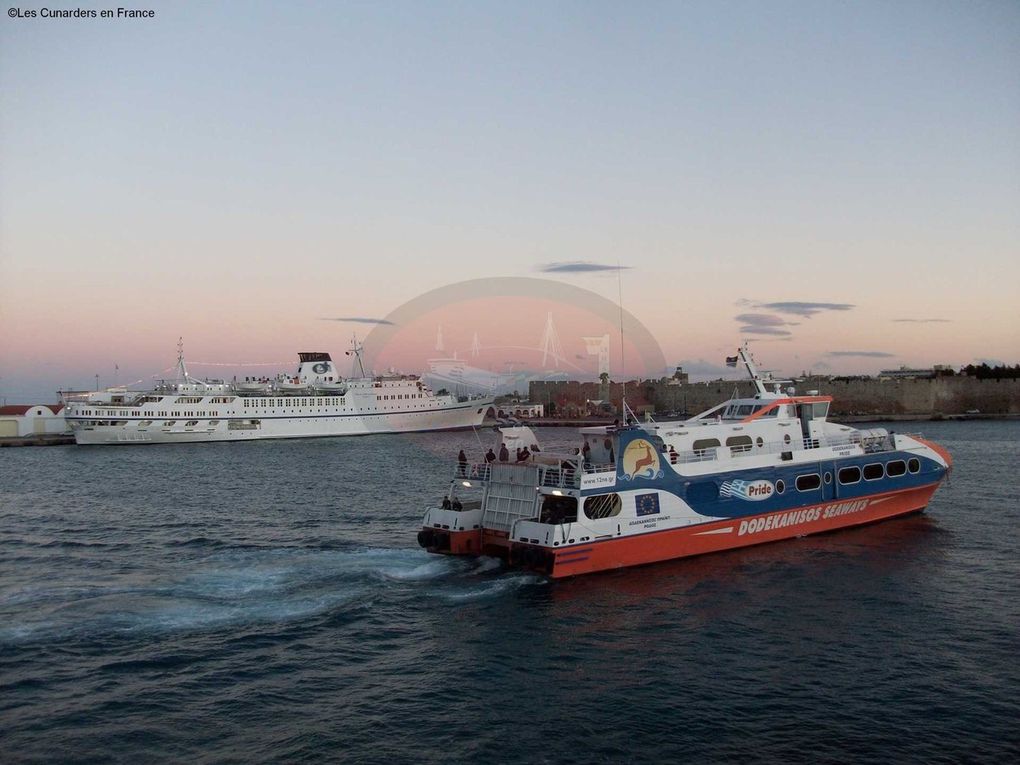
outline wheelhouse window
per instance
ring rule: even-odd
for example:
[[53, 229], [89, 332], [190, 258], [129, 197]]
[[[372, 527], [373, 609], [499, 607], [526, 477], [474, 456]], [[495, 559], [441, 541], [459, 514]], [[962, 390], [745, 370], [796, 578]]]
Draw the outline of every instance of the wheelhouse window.
[[821, 477], [816, 473], [798, 476], [796, 480], [796, 487], [798, 491], [804, 492], [818, 489], [821, 485]]

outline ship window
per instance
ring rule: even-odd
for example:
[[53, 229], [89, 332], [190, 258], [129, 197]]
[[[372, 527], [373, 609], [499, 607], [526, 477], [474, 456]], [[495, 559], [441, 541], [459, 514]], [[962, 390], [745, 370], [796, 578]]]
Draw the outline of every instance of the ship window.
[[827, 415], [829, 406], [829, 402], [822, 402], [812, 404], [812, 415], [814, 419], [825, 418]]
[[706, 456], [706, 451], [709, 449], [713, 449], [720, 446], [720, 441], [717, 439], [699, 439], [694, 442], [692, 447], [697, 456]]
[[871, 481], [881, 479], [884, 474], [883, 468], [881, 464], [876, 463], [865, 465], [863, 471], [863, 476], [865, 480]]
[[811, 491], [819, 488], [821, 484], [821, 480], [819, 474], [805, 474], [797, 477], [796, 482], [797, 491]]
[[751, 450], [752, 446], [752, 437], [745, 435], [727, 437], [726, 444], [730, 449], [733, 454], [746, 452]]
[[759, 436], [756, 440], [756, 444], [758, 448], [762, 448], [764, 444], [764, 442], [763, 438]]
[[595, 520], [605, 518], [613, 517], [619, 514], [622, 508], [622, 502], [620, 496], [616, 493], [592, 496], [585, 499], [583, 509], [584, 515], [590, 519]]
[[851, 484], [858, 483], [861, 479], [861, 471], [859, 467], [854, 466], [840, 469], [838, 473], [838, 479], [841, 484]]
[[778, 479], [775, 484], [776, 492], [780, 494], [784, 493], [785, 489], [785, 483], [782, 479]]
[[888, 476], [893, 477], [903, 476], [906, 471], [906, 466], [904, 460], [896, 460], [888, 463], [886, 467], [886, 472]]
[[165, 423], [166, 426], [172, 426], [176, 424], [176, 420], [167, 420]]
[[541, 509], [539, 519], [540, 523], [556, 524], [576, 522], [577, 516], [577, 498], [570, 496], [545, 495]]
[[915, 474], [920, 471], [920, 461], [916, 458], [912, 458], [907, 462], [909, 472]]

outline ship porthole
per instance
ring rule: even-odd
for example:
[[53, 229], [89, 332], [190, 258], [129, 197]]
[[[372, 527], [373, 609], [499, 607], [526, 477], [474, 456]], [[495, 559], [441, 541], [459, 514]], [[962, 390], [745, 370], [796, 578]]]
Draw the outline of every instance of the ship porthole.
[[764, 444], [764, 440], [760, 435], [756, 440], [756, 444], [758, 448], [762, 448]]
[[831, 483], [832, 479], [832, 474], [828, 472], [827, 471], [824, 475], [824, 481], [827, 485]]
[[791, 442], [791, 438], [789, 434], [787, 433], [788, 434], [784, 434], [784, 443], [788, 444]]
[[775, 485], [776, 493], [780, 494], [784, 493], [785, 489], [785, 482], [781, 479], [776, 481]]

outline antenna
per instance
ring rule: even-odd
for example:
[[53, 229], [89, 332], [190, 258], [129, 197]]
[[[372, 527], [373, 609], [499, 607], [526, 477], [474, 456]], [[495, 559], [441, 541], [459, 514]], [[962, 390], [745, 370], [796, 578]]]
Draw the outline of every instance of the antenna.
[[626, 413], [627, 409], [626, 398], [625, 346], [624, 329], [624, 312], [622, 296], [622, 270], [619, 259], [617, 265], [618, 287], [618, 294], [620, 311], [621, 363], [621, 381], [622, 387], [621, 400], [626, 425]]
[[177, 363], [177, 376], [179, 380], [189, 381], [189, 375], [184, 361], [183, 338], [179, 337], [177, 348], [178, 352]]
[[745, 341], [743, 345], [738, 350], [738, 354], [743, 362], [752, 380], [757, 396], [759, 397], [768, 393], [759, 374], [749, 349], [748, 341]]

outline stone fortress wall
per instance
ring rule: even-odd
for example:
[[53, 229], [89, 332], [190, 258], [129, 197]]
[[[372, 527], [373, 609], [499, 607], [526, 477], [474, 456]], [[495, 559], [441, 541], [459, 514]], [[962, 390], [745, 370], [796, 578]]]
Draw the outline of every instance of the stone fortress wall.
[[[993, 380], [958, 375], [929, 378], [885, 379], [836, 379], [824, 377], [809, 377], [795, 384], [799, 395], [817, 390], [819, 394], [833, 396], [832, 414], [837, 415], [953, 415], [979, 412], [983, 414], [1020, 414], [1020, 379]], [[660, 380], [637, 380], [626, 382], [627, 403], [636, 411], [700, 413], [731, 397], [754, 395], [750, 381], [680, 382], [667, 378]], [[586, 402], [607, 399], [618, 407], [624, 386], [616, 381], [604, 386], [597, 382], [554, 381], [530, 383], [529, 397], [532, 402], [546, 404], [546, 415], [561, 416], [583, 415], [590, 406]], [[554, 414], [549, 411], [549, 402], [555, 403]]]

